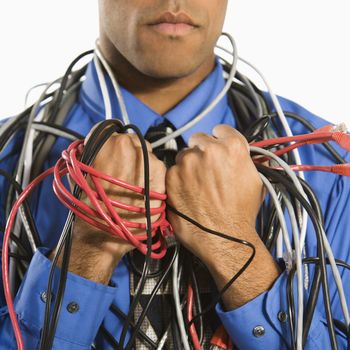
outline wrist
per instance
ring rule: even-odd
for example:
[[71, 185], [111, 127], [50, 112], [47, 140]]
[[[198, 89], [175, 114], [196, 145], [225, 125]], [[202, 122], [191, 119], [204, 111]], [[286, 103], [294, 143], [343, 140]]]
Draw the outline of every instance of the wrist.
[[[254, 237], [244, 238], [255, 246], [256, 253], [254, 258], [246, 269], [228, 289], [223, 295], [222, 299], [224, 306], [228, 311], [239, 307], [247, 303], [271, 288], [278, 277], [280, 273], [279, 267], [256, 233]], [[252, 253], [252, 249], [243, 245], [231, 242], [231, 245], [223, 246], [217, 250], [217, 254], [211, 254], [211, 257], [205, 263], [213, 278], [220, 292], [233, 277], [244, 265], [248, 260]]]
[[[108, 284], [114, 270], [122, 258], [124, 254], [121, 250], [115, 249], [110, 249], [107, 244], [100, 243], [98, 244], [91, 244], [91, 242], [73, 237], [72, 245], [68, 269], [69, 272], [97, 283]], [[62, 263], [62, 253], [58, 260], [58, 267], [61, 267]], [[52, 260], [56, 253], [56, 249], [50, 254], [49, 258]]]

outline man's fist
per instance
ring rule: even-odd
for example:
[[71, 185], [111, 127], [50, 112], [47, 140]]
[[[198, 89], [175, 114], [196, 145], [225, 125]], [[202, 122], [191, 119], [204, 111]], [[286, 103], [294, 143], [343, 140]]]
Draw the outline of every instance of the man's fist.
[[[73, 229], [73, 243], [70, 270], [84, 277], [98, 282], [107, 283], [114, 269], [124, 254], [133, 249], [132, 245], [122, 239], [100, 230], [88, 224], [77, 217]], [[97, 170], [108, 175], [134, 185], [144, 187], [144, 162], [141, 144], [137, 136], [133, 134], [114, 134], [105, 143], [97, 155], [92, 165]], [[158, 160], [152, 152], [151, 145], [147, 143], [150, 171], [150, 190], [160, 193], [165, 193], [165, 180], [166, 168], [162, 162]], [[103, 181], [101, 182], [108, 197], [128, 205], [144, 207], [144, 199], [141, 195]], [[145, 223], [145, 214], [131, 213], [124, 210], [115, 208], [122, 219], [136, 222]], [[151, 199], [151, 207], [159, 207], [161, 202]], [[86, 195], [82, 194], [81, 200], [89, 204]], [[132, 233], [137, 234], [141, 231], [137, 229], [131, 229]], [[87, 182], [92, 183], [88, 175]], [[152, 216], [152, 222], [158, 217]]]
[[[204, 226], [215, 230], [227, 232], [235, 232], [242, 237], [242, 231], [254, 232], [256, 219], [263, 196], [263, 187], [262, 182], [250, 156], [248, 143], [241, 134], [231, 127], [224, 125], [218, 125], [213, 132], [213, 136], [200, 133], [194, 134], [189, 141], [189, 147], [178, 154], [175, 165], [167, 173], [166, 181], [169, 204], [190, 217]], [[185, 221], [173, 213], [169, 212], [170, 221], [177, 236], [184, 245], [205, 262], [212, 246], [218, 239], [206, 233], [198, 232], [198, 228]], [[202, 243], [208, 240], [208, 246]]]
[[[168, 203], [179, 211], [206, 227], [250, 242], [256, 247], [257, 254], [253, 262], [247, 270], [237, 281], [234, 285], [238, 289], [225, 294], [224, 299], [227, 308], [237, 307], [269, 288], [278, 275], [278, 271], [272, 258], [259, 238], [255, 230], [256, 218], [263, 199], [263, 185], [255, 166], [250, 156], [248, 143], [242, 135], [234, 129], [226, 125], [219, 125], [213, 131], [213, 136], [200, 133], [193, 135], [189, 141], [189, 147], [178, 154], [175, 165], [167, 171], [166, 182], [168, 198]], [[179, 241], [188, 249], [205, 263], [215, 280], [220, 290], [244, 264], [252, 253], [250, 248], [218, 237], [205, 232], [168, 210], [168, 218]]]

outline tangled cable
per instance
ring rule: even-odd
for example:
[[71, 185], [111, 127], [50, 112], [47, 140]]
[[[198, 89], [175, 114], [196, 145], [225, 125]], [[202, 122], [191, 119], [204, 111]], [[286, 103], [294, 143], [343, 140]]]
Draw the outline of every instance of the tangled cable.
[[[133, 222], [122, 219], [115, 209], [117, 208], [134, 213], [146, 213], [145, 208], [128, 205], [118, 201], [110, 199], [107, 195], [102, 185], [101, 180], [131, 191], [140, 195], [144, 195], [144, 188], [133, 185], [107, 175], [79, 161], [84, 146], [83, 141], [75, 141], [63, 152], [61, 157], [54, 168], [54, 177], [53, 188], [58, 199], [77, 216], [99, 229], [117, 236], [127, 241], [137, 248], [141, 253], [146, 254], [147, 246], [144, 242], [147, 238], [147, 234], [135, 235], [128, 228], [142, 229], [146, 231], [146, 224]], [[170, 232], [170, 225], [166, 219], [165, 211], [166, 205], [166, 195], [150, 191], [150, 199], [160, 200], [162, 203], [160, 207], [151, 209], [151, 214], [160, 216], [156, 221], [152, 223], [152, 238], [158, 238], [152, 244], [152, 251], [151, 256], [154, 260], [163, 258], [166, 252], [166, 248], [165, 235]], [[76, 185], [78, 185], [87, 196], [93, 207], [89, 206], [83, 201], [74, 197], [70, 191], [66, 189], [61, 178], [68, 173]], [[86, 177], [87, 173], [90, 177], [95, 189], [91, 188]], [[106, 206], [107, 211], [102, 207], [102, 203]]]
[[[81, 139], [74, 142], [63, 152], [61, 157], [54, 166], [48, 169], [31, 182], [22, 192], [14, 204], [8, 219], [4, 236], [2, 251], [2, 269], [4, 293], [17, 344], [19, 350], [24, 350], [24, 344], [17, 318], [10, 289], [9, 270], [9, 245], [10, 237], [15, 221], [18, 212], [23, 203], [33, 190], [37, 186], [50, 175], [54, 174], [53, 189], [59, 200], [78, 217], [99, 229], [122, 238], [132, 244], [142, 253], [154, 259], [162, 259], [167, 251], [165, 235], [171, 233], [171, 227], [166, 219], [165, 212], [166, 206], [165, 202], [167, 198], [165, 194], [149, 191], [148, 201], [152, 199], [160, 200], [163, 204], [158, 208], [149, 208], [150, 215], [159, 215], [159, 219], [151, 223], [150, 229], [147, 224], [128, 221], [121, 218], [114, 208], [122, 209], [130, 212], [146, 214], [146, 208], [129, 205], [108, 198], [100, 180], [102, 180], [144, 196], [145, 189], [111, 177], [78, 160], [83, 155], [84, 143]], [[135, 228], [149, 230], [152, 236], [151, 251], [149, 251], [148, 243], [143, 243], [149, 238], [147, 234], [134, 235], [129, 228]], [[63, 185], [62, 178], [68, 174], [76, 186], [73, 194]], [[75, 193], [82, 191], [85, 193], [93, 206], [86, 205]], [[89, 174], [94, 188], [90, 186], [86, 178]], [[102, 203], [107, 209], [103, 208]]]
[[[41, 182], [50, 175], [54, 175], [53, 189], [58, 199], [73, 213], [78, 217], [102, 231], [107, 232], [129, 242], [142, 253], [150, 258], [157, 259], [163, 258], [167, 250], [165, 236], [172, 233], [170, 225], [166, 219], [166, 195], [151, 191], [147, 194], [148, 200], [152, 199], [161, 201], [161, 205], [157, 208], [149, 208], [149, 214], [159, 218], [149, 225], [130, 221], [122, 219], [115, 209], [125, 210], [134, 213], [147, 214], [146, 208], [130, 205], [108, 198], [102, 183], [107, 182], [142, 196], [146, 195], [145, 188], [129, 184], [98, 171], [90, 165], [99, 148], [107, 139], [108, 134], [104, 140], [93, 141], [88, 154], [93, 154], [88, 162], [83, 161], [85, 149], [83, 140], [74, 141], [62, 154], [55, 166], [47, 170], [29, 184], [19, 196], [13, 207], [9, 217], [4, 236], [2, 255], [2, 269], [5, 297], [19, 350], [25, 349], [13, 304], [9, 281], [9, 248], [10, 234], [14, 225], [17, 213], [32, 190]], [[350, 148], [350, 135], [327, 126], [310, 134], [287, 137], [274, 138], [251, 143], [255, 147], [274, 148], [278, 146], [283, 146], [273, 151], [273, 156], [280, 156], [296, 148], [309, 144], [317, 144], [330, 141], [334, 141], [349, 152]], [[291, 165], [290, 170], [318, 170], [334, 172], [343, 175], [349, 175], [349, 164], [339, 164], [331, 166]], [[192, 317], [193, 297], [192, 285], [188, 287], [188, 303], [187, 308], [190, 334], [196, 349], [201, 349], [193, 322], [198, 316]], [[73, 194], [66, 188], [62, 180], [67, 174], [75, 187]], [[250, 263], [254, 255], [254, 246], [252, 256], [227, 285], [228, 286], [234, 282]], [[140, 229], [152, 232], [149, 234], [134, 235], [129, 229]], [[253, 160], [258, 164], [267, 159], [271, 159], [271, 155], [264, 154]], [[82, 201], [77, 193], [84, 193], [91, 204], [89, 205]], [[184, 216], [173, 208], [168, 208], [184, 218]], [[286, 170], [281, 167], [270, 167], [275, 170]], [[198, 223], [192, 222], [190, 218], [185, 218], [198, 227]], [[224, 236], [216, 232], [209, 232], [218, 235]], [[51, 330], [48, 339], [52, 338]], [[266, 175], [273, 176], [272, 172]], [[248, 242], [242, 243], [249, 246]]]

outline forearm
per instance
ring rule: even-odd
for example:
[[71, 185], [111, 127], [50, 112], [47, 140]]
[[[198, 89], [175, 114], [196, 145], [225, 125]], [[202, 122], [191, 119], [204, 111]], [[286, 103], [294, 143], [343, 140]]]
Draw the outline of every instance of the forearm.
[[[252, 262], [242, 274], [231, 286], [224, 294], [222, 299], [226, 310], [231, 310], [239, 307], [245, 304], [264, 292], [270, 289], [280, 273], [279, 267], [269, 252], [259, 238], [256, 232], [250, 232], [243, 235], [249, 242], [253, 244], [256, 250], [255, 256]], [[213, 252], [206, 264], [213, 277], [218, 288], [221, 291], [224, 287], [243, 266], [248, 260], [252, 253], [252, 249], [237, 243], [226, 241], [217, 245], [217, 253]]]
[[[68, 270], [72, 273], [91, 281], [107, 285], [109, 282], [114, 270], [124, 255], [125, 246], [121, 241], [120, 244], [116, 243], [115, 238], [110, 235], [93, 228], [89, 225], [80, 221], [75, 224]], [[51, 252], [50, 259], [53, 260], [57, 250], [57, 248]], [[61, 267], [63, 254], [61, 254], [58, 260], [58, 266]]]

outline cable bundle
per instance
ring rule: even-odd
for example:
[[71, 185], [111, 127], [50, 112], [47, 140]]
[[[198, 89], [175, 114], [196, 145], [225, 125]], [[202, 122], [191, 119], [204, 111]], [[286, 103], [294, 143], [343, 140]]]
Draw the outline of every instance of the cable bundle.
[[[12, 208], [5, 230], [2, 253], [2, 271], [5, 296], [19, 349], [24, 349], [23, 341], [17, 320], [10, 289], [8, 264], [10, 236], [13, 228], [18, 210], [35, 187], [50, 175], [54, 174], [53, 189], [59, 200], [76, 215], [88, 223], [99, 229], [117, 236], [131, 243], [141, 252], [150, 258], [157, 259], [163, 258], [166, 253], [166, 247], [165, 234], [170, 234], [170, 225], [166, 219], [165, 215], [166, 203], [165, 205], [166, 195], [148, 190], [146, 196], [144, 188], [130, 184], [99, 172], [90, 166], [77, 159], [84, 158], [84, 143], [81, 139], [74, 142], [64, 151], [54, 167], [50, 168], [33, 180], [19, 196]], [[105, 181], [147, 197], [148, 205], [151, 199], [161, 200], [162, 204], [159, 208], [150, 208], [131, 206], [108, 198], [100, 181]], [[135, 213], [147, 214], [149, 219], [151, 215], [159, 215], [159, 219], [152, 223], [148, 220], [147, 224], [130, 222], [122, 219], [113, 208], [118, 208]], [[75, 184], [74, 194], [67, 190], [62, 181], [62, 177], [68, 174]], [[151, 234], [133, 235], [128, 228], [136, 228], [146, 230]], [[95, 207], [91, 207], [79, 199], [82, 190]], [[91, 178], [96, 190], [90, 187], [86, 179], [87, 173]], [[118, 125], [124, 131], [124, 127], [115, 120], [108, 123]], [[107, 207], [108, 213], [103, 210], [102, 203]], [[96, 156], [95, 152], [89, 162]], [[98, 147], [102, 146], [101, 142]]]
[[[165, 218], [165, 195], [150, 192], [147, 151], [142, 136], [135, 126], [123, 127], [114, 120], [103, 125], [99, 125], [84, 148], [81, 140], [75, 142], [64, 152], [56, 167], [48, 170], [37, 178], [26, 187], [30, 174], [38, 175], [56, 136], [74, 140], [83, 137], [63, 127], [64, 113], [60, 116], [59, 111], [67, 109], [68, 100], [79, 86], [84, 69], [72, 73], [73, 67], [86, 53], [73, 61], [60, 83], [60, 88], [52, 93], [45, 92], [35, 105], [0, 128], [0, 150], [4, 149], [13, 136], [24, 129], [27, 136], [23, 145], [19, 164], [12, 174], [24, 189], [22, 193], [9, 174], [8, 179], [19, 196], [9, 216], [3, 244], [2, 265], [5, 294], [19, 349], [25, 349], [13, 306], [10, 287], [9, 257], [16, 273], [25, 272], [25, 266], [14, 250], [7, 250], [11, 241], [17, 244], [33, 235], [33, 253], [40, 243], [25, 200], [34, 187], [47, 176], [54, 174], [54, 190], [60, 201], [71, 210], [57, 246], [57, 253], [52, 263], [47, 290], [47, 300], [40, 349], [51, 349], [60, 314], [67, 276], [75, 215], [98, 228], [129, 241], [146, 256], [141, 270], [135, 267], [132, 254], [128, 256], [131, 270], [141, 276], [128, 315], [124, 314], [116, 305], [111, 304], [111, 313], [125, 321], [119, 342], [101, 325], [101, 333], [115, 349], [131, 349], [138, 337], [153, 349], [162, 349], [171, 332], [176, 348], [197, 349], [204, 347], [203, 315], [211, 309], [224, 293], [249, 266], [255, 256], [255, 248], [251, 243], [206, 228], [174, 208], [167, 208], [207, 233], [251, 248], [251, 256], [218, 294], [217, 298], [202, 311], [200, 290], [193, 266], [195, 259], [192, 255], [188, 264], [183, 262], [184, 250], [178, 245], [166, 250], [164, 238], [170, 228]], [[192, 121], [199, 122], [229, 89], [228, 100], [236, 115], [237, 128], [244, 134], [251, 145], [251, 154], [271, 199], [265, 202], [258, 219], [259, 227], [257, 231], [269, 251], [285, 259], [288, 278], [287, 294], [290, 332], [292, 349], [302, 349], [306, 341], [318, 298], [323, 298], [332, 349], [337, 349], [335, 327], [349, 337], [349, 317], [343, 288], [337, 265], [350, 269], [346, 262], [335, 260], [325, 232], [322, 213], [316, 195], [305, 181], [301, 172], [296, 174], [292, 171], [317, 170], [327, 171], [349, 176], [350, 167], [327, 141], [335, 141], [346, 150], [350, 150], [350, 140], [348, 135], [332, 127], [324, 127], [316, 131], [307, 120], [293, 113], [283, 111], [277, 99], [263, 77], [269, 91], [276, 113], [271, 110], [264, 94], [246, 77], [237, 71], [237, 54], [233, 39], [229, 37], [233, 44], [233, 61], [231, 66], [225, 59], [220, 58], [228, 77], [223, 93]], [[94, 158], [103, 144], [113, 132], [127, 132], [128, 127], [138, 135], [142, 146], [145, 168], [145, 180], [144, 189], [109, 177], [94, 170], [91, 166]], [[164, 334], [157, 344], [142, 331], [141, 324], [161, 287], [167, 282], [172, 271], [173, 302], [174, 312]], [[321, 143], [339, 163], [333, 166], [305, 165], [301, 163], [298, 148], [305, 145]], [[144, 196], [145, 202], [144, 208], [125, 205], [118, 201], [108, 199], [102, 187], [102, 180]], [[333, 275], [339, 294], [345, 323], [335, 320], [332, 314], [326, 265], [331, 265]], [[112, 118], [111, 108], [103, 68], [108, 72], [108, 67], [97, 48], [95, 60], [105, 105], [107, 119]], [[152, 291], [150, 299], [137, 321], [133, 322], [133, 316], [147, 279], [156, 275], [160, 278]], [[308, 216], [315, 229], [318, 247], [316, 256], [306, 256], [304, 246]], [[114, 208], [146, 215], [147, 225], [122, 220]], [[285, 117], [293, 118], [310, 130], [312, 134], [293, 136]], [[226, 333], [217, 332], [212, 339], [213, 348], [232, 348], [232, 343]], [[54, 290], [55, 300], [51, 300], [54, 271], [60, 254], [63, 258], [58, 287]], [[19, 208], [25, 232], [19, 238], [11, 233]], [[111, 77], [121, 109], [124, 122], [129, 119], [116, 81]], [[162, 144], [194, 125], [189, 123], [176, 132], [154, 143], [153, 147]], [[75, 185], [72, 194], [64, 187], [61, 178], [68, 174]], [[150, 260], [163, 258], [164, 265], [156, 272], [150, 270]], [[129, 231], [134, 228], [143, 228], [147, 234], [136, 237]], [[307, 265], [315, 264], [314, 277], [310, 284]], [[160, 208], [150, 208], [150, 199], [162, 200]], [[292, 230], [290, 239], [284, 215], [289, 215]], [[295, 305], [293, 283], [297, 274], [297, 308]], [[83, 191], [88, 197], [91, 207], [80, 200]], [[6, 205], [10, 209], [14, 190], [10, 191]], [[282, 123], [284, 133], [275, 121], [277, 115]], [[124, 345], [128, 331], [133, 331], [130, 340]], [[161, 216], [155, 222], [151, 222], [151, 215]], [[304, 293], [304, 286], [309, 289], [309, 293]], [[180, 291], [183, 287], [184, 293], [182, 298]], [[247, 61], [239, 59], [254, 68]], [[214, 285], [212, 292], [217, 293]]]
[[[349, 268], [349, 264], [335, 259], [325, 231], [323, 216], [317, 198], [308, 184], [294, 173], [293, 170], [319, 170], [333, 172], [348, 175], [347, 171], [349, 164], [344, 163], [331, 166], [317, 166], [288, 164], [278, 156], [286, 154], [292, 150], [307, 144], [320, 144], [333, 140], [349, 152], [350, 135], [340, 131], [325, 131], [326, 128], [330, 130], [334, 127], [325, 127], [310, 134], [269, 139], [253, 143], [250, 149], [263, 183], [271, 196], [272, 219], [268, 221], [268, 231], [262, 238], [264, 242], [270, 249], [276, 245], [277, 257], [284, 257], [288, 275], [287, 299], [289, 306], [290, 328], [293, 349], [302, 349], [305, 344], [321, 286], [324, 294], [324, 305], [326, 313], [328, 328], [332, 349], [337, 349], [337, 345], [334, 328], [335, 324], [332, 314], [329, 287], [328, 283], [326, 265], [330, 264], [332, 273], [339, 296], [345, 323], [344, 330], [350, 322], [349, 311], [341, 278], [337, 265]], [[298, 218], [301, 209], [306, 211], [315, 229], [318, 244], [317, 257], [309, 257], [302, 259], [305, 255], [304, 246], [306, 231], [301, 230], [303, 224]], [[306, 290], [308, 286], [308, 269], [303, 267], [303, 264], [316, 263], [316, 270], [312, 284], [311, 295], [307, 300], [305, 313], [304, 310], [304, 282]], [[283, 211], [285, 207], [291, 222], [293, 242], [290, 240]], [[293, 276], [297, 274], [297, 292], [298, 308], [294, 307], [293, 284]], [[266, 160], [270, 160], [270, 166], [262, 165]], [[276, 226], [271, 230], [273, 220]], [[283, 145], [293, 141], [291, 145]], [[331, 150], [335, 152], [332, 147], [328, 145]], [[267, 235], [273, 238], [271, 243], [270, 239]], [[268, 149], [260, 148], [256, 146], [265, 147]], [[276, 149], [269, 151], [271, 147]]]
[[[83, 141], [75, 141], [63, 152], [54, 169], [54, 177], [53, 188], [60, 201], [69, 209], [86, 222], [102, 231], [115, 235], [130, 243], [138, 249], [141, 253], [146, 254], [147, 246], [144, 242], [147, 238], [146, 234], [135, 235], [128, 229], [130, 228], [146, 230], [146, 224], [142, 223], [135, 223], [122, 219], [115, 209], [117, 208], [134, 213], [146, 214], [145, 208], [125, 204], [115, 200], [111, 200], [107, 195], [102, 185], [101, 180], [144, 196], [144, 189], [130, 184], [102, 173], [87, 165], [78, 160], [81, 156], [83, 152]], [[161, 216], [156, 221], [152, 223], [152, 251], [151, 256], [154, 260], [163, 258], [166, 252], [165, 234], [170, 233], [170, 225], [166, 219], [165, 214], [166, 202], [166, 195], [150, 191], [150, 199], [160, 200], [162, 203], [160, 207], [151, 209], [151, 214]], [[70, 178], [84, 193], [92, 203], [93, 207], [90, 206], [73, 196], [71, 192], [66, 189], [61, 180], [61, 176], [68, 173]], [[86, 173], [90, 176], [94, 189], [89, 186], [91, 186], [86, 179]], [[105, 206], [108, 212], [102, 207], [102, 203]]]

